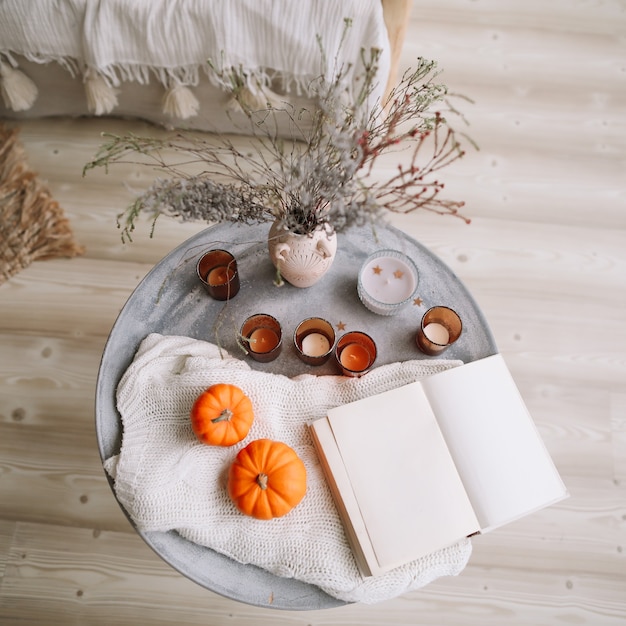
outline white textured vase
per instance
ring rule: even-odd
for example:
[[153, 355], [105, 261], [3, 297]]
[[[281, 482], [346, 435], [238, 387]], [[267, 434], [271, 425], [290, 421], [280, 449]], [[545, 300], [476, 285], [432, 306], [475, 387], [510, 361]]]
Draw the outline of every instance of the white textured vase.
[[336, 254], [337, 244], [337, 238], [335, 233], [329, 235], [322, 227], [309, 235], [295, 234], [275, 222], [270, 229], [268, 237], [268, 247], [271, 260], [284, 279], [294, 286], [302, 288], [308, 287], [316, 283], [330, 268]]

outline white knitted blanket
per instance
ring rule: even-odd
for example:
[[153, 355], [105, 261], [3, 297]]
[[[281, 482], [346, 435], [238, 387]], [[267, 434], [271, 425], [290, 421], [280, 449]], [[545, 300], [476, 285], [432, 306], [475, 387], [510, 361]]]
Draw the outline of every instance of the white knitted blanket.
[[[294, 378], [254, 371], [244, 361], [220, 354], [215, 345], [185, 337], [153, 334], [146, 337], [118, 386], [117, 401], [123, 424], [123, 438], [120, 454], [105, 460], [105, 468], [114, 479], [116, 495], [139, 529], [146, 531], [176, 531], [186, 539], [212, 549], [242, 563], [253, 564], [281, 577], [291, 577], [317, 586], [330, 595], [347, 602], [376, 603], [424, 586], [439, 576], [458, 574], [465, 566], [472, 550], [469, 539], [377, 577], [363, 577], [358, 571], [316, 455], [307, 425], [327, 412], [329, 408], [396, 387], [459, 364], [453, 361], [413, 361], [380, 366], [361, 378], [303, 375]], [[225, 487], [227, 468], [241, 448], [257, 437], [279, 440], [291, 446], [304, 462], [307, 472], [307, 492], [300, 504], [285, 516], [267, 522], [242, 515], [230, 500]], [[191, 430], [189, 413], [194, 400], [206, 387], [221, 381], [237, 385], [252, 399], [256, 417], [248, 435], [241, 443], [226, 449], [200, 444]]]

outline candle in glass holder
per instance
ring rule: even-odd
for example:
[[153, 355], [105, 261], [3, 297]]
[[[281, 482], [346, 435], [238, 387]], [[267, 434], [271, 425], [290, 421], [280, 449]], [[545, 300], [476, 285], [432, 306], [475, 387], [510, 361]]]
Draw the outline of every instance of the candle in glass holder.
[[204, 287], [211, 297], [217, 300], [227, 300], [234, 297], [238, 292], [240, 288], [240, 284], [238, 270], [236, 261], [233, 255], [229, 251], [218, 249], [214, 249], [209, 251], [202, 255], [198, 261], [196, 269], [197, 274]]
[[282, 346], [282, 330], [279, 322], [273, 316], [266, 314], [256, 314], [247, 318], [243, 323], [240, 330], [240, 344], [252, 359], [261, 362], [268, 362], [274, 360], [280, 353]]
[[401, 252], [393, 250], [380, 250], [368, 257], [359, 272], [357, 287], [359, 297], [364, 305], [372, 312], [382, 315], [393, 315], [400, 311], [413, 297], [416, 291], [418, 283], [418, 271], [412, 260]]
[[377, 355], [377, 350], [375, 342], [365, 333], [355, 331], [344, 334], [338, 341], [335, 350], [335, 357], [343, 375], [355, 377], [365, 374], [372, 367]]
[[320, 365], [326, 362], [331, 354], [335, 339], [335, 334], [332, 326], [327, 320], [317, 317], [306, 319], [299, 323], [294, 332], [294, 345], [299, 358], [306, 363], [310, 365]]
[[440, 354], [456, 341], [460, 337], [462, 330], [462, 323], [457, 313], [448, 307], [442, 306], [437, 306], [430, 309], [426, 312], [422, 318], [420, 326], [416, 334], [416, 342], [419, 349], [424, 353], [430, 356], [435, 356]]

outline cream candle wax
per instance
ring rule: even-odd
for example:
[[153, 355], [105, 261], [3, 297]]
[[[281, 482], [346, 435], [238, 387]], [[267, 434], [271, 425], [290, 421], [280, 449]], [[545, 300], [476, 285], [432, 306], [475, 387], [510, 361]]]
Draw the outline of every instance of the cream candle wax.
[[439, 323], [434, 322], [430, 323], [424, 327], [424, 333], [429, 340], [434, 343], [440, 345], [447, 345], [449, 342], [450, 334], [446, 327]]
[[305, 355], [313, 357], [318, 357], [327, 353], [330, 349], [330, 343], [326, 336], [321, 333], [314, 332], [305, 336], [301, 341], [302, 351]]

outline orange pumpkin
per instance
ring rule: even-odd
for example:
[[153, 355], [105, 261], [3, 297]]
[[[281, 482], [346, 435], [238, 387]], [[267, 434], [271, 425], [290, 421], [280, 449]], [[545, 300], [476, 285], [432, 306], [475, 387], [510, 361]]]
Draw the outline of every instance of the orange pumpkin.
[[240, 451], [230, 467], [228, 481], [228, 493], [241, 513], [260, 519], [266, 520], [285, 515], [303, 499], [306, 491], [306, 470], [304, 464], [293, 449], [281, 442], [267, 439], [259, 439], [253, 441]]
[[251, 401], [240, 388], [234, 385], [221, 383], [212, 386], [205, 390], [196, 400], [191, 410], [191, 423], [193, 431], [200, 441], [206, 444], [222, 446], [231, 446], [245, 438], [248, 433], [254, 418], [253, 406]]

